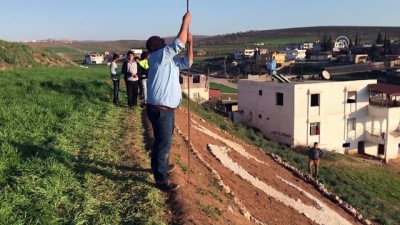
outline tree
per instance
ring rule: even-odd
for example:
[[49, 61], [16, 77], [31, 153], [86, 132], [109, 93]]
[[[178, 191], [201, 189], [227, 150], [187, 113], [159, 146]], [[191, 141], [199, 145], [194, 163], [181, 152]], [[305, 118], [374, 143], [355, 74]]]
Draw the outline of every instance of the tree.
[[327, 33], [324, 33], [322, 40], [322, 42], [321, 46], [323, 51], [327, 51], [328, 47], [328, 37]]
[[333, 48], [333, 43], [331, 35], [329, 34], [328, 42], [328, 46], [327, 44], [328, 48], [327, 51], [331, 51]]
[[386, 34], [385, 34], [383, 42], [384, 54], [385, 56], [388, 52], [387, 42], [387, 38]]
[[355, 41], [354, 45], [357, 46], [360, 44], [359, 41], [358, 34], [356, 34]]
[[372, 61], [376, 62], [374, 61], [377, 60], [379, 57], [379, 50], [376, 44], [374, 44], [370, 49], [369, 53], [369, 57]]
[[387, 43], [386, 42], [387, 49], [387, 53], [390, 54], [394, 54], [392, 51], [391, 46], [391, 42], [389, 36], [388, 37], [386, 41]]
[[375, 44], [383, 44], [383, 41], [381, 32], [379, 30], [376, 41], [375, 40]]
[[351, 37], [350, 36], [349, 41], [348, 47], [351, 48], [354, 46], [353, 42]]

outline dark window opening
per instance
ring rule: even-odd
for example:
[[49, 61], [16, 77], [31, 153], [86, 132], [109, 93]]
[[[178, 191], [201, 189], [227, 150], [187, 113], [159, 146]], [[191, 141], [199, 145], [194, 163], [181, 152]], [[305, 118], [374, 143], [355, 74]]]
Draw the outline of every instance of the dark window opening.
[[378, 147], [378, 155], [384, 155], [385, 153], [385, 145], [379, 144]]
[[259, 115], [259, 119], [262, 119], [262, 115], [260, 113]]
[[179, 80], [180, 84], [183, 84], [183, 77], [181, 76], [180, 75]]
[[350, 143], [343, 143], [343, 145], [341, 146], [345, 147], [343, 148], [350, 147]]
[[347, 103], [356, 103], [357, 99], [357, 92], [355, 91], [351, 91], [347, 93], [348, 97], [347, 95]]
[[262, 96], [262, 90], [259, 90], [259, 95]]
[[311, 107], [319, 106], [320, 104], [319, 100], [320, 96], [319, 94], [311, 94]]
[[283, 105], [283, 93], [276, 93], [276, 105]]
[[200, 76], [193, 76], [193, 83], [200, 83]]

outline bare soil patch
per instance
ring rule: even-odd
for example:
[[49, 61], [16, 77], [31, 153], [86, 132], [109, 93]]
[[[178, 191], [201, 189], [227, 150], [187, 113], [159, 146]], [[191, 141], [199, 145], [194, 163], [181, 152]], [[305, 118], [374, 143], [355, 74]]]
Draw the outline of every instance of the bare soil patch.
[[[309, 217], [294, 208], [283, 203], [239, 176], [220, 162], [207, 148], [207, 144], [227, 147], [232, 146], [243, 146], [241, 151], [230, 150], [226, 155], [250, 174], [284, 195], [307, 206], [320, 209], [313, 197], [343, 218], [350, 224], [361, 224], [341, 208], [323, 196], [309, 184], [297, 178], [293, 174], [274, 162], [270, 157], [260, 150], [250, 146], [196, 117], [193, 122], [197, 127], [201, 127], [212, 134], [206, 134], [199, 129], [191, 128], [191, 142], [203, 160], [211, 166], [217, 173], [212, 173], [199, 158], [189, 151], [185, 140], [175, 132], [173, 145], [170, 156], [170, 162], [175, 164], [179, 167], [171, 175], [172, 180], [182, 186], [177, 192], [167, 194], [171, 215], [169, 219], [170, 224], [255, 224], [246, 218], [235, 198], [248, 210], [252, 217], [265, 224], [319, 224]], [[187, 137], [187, 114], [181, 110], [176, 110], [176, 125]], [[227, 185], [234, 194], [226, 194], [219, 184], [218, 177]], [[298, 189], [282, 181], [282, 179], [298, 187]], [[305, 192], [309, 193], [312, 197], [307, 196]]]

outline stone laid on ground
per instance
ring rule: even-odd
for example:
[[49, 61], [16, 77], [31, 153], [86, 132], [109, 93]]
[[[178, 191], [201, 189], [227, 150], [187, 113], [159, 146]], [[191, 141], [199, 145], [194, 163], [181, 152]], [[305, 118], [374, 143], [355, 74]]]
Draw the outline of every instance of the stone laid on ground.
[[208, 143], [207, 148], [216, 159], [218, 160], [226, 167], [245, 180], [249, 182], [255, 187], [261, 190], [268, 195], [272, 197], [283, 204], [294, 209], [300, 213], [304, 214], [305, 216], [319, 224], [335, 224], [339, 225], [352, 224], [344, 218], [321, 201], [309, 193], [297, 186], [287, 181], [282, 178], [280, 178], [283, 182], [297, 189], [302, 192], [310, 199], [315, 202], [318, 206], [318, 208], [311, 206], [307, 205], [280, 192], [272, 187], [266, 183], [260, 180], [249, 173], [238, 164], [229, 157], [227, 153], [229, 150], [225, 147], [217, 146], [209, 144]]
[[274, 161], [283, 166], [287, 169], [292, 172], [298, 177], [303, 180], [313, 185], [315, 188], [317, 190], [333, 202], [337, 204], [341, 207], [347, 212], [355, 218], [357, 218], [361, 223], [366, 224], [371, 224], [371, 222], [363, 217], [362, 214], [353, 207], [346, 202], [342, 200], [339, 196], [325, 188], [323, 184], [314, 179], [310, 176], [309, 175], [305, 175], [303, 172], [287, 163], [282, 160], [281, 157], [276, 154], [272, 153], [267, 153]]
[[218, 182], [219, 185], [222, 189], [227, 195], [232, 197], [234, 202], [239, 208], [239, 212], [247, 219], [259, 225], [265, 225], [267, 224], [263, 223], [251, 215], [250, 213], [240, 200], [237, 198], [229, 186], [225, 185], [222, 179], [218, 173], [201, 155], [194, 147], [192, 143], [189, 141], [187, 137], [178, 126], [175, 126], [176, 129], [178, 133], [185, 141], [188, 144], [191, 151], [202, 164], [211, 172], [214, 177]]

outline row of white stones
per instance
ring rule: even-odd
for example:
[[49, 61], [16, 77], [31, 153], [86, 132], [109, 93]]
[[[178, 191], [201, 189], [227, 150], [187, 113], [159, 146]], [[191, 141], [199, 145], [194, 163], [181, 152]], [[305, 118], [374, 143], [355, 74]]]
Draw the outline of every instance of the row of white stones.
[[231, 197], [239, 208], [239, 212], [247, 219], [257, 224], [262, 225], [266, 225], [266, 224], [260, 221], [250, 214], [250, 213], [240, 200], [239, 200], [229, 186], [225, 185], [225, 184], [222, 179], [218, 172], [207, 162], [195, 148], [191, 141], [188, 138], [176, 124], [175, 127], [178, 133], [182, 138], [189, 146], [190, 151], [194, 154], [197, 159], [199, 159], [202, 164], [211, 172], [214, 177], [218, 182], [218, 184], [222, 189], [225, 193], [227, 195]]

